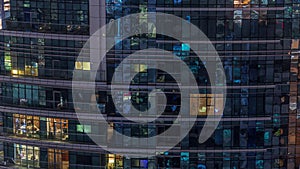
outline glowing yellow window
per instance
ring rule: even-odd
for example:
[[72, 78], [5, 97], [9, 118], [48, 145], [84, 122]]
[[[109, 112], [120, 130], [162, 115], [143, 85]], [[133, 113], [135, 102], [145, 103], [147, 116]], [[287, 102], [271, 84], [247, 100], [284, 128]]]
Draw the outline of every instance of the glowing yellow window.
[[83, 62], [83, 70], [90, 70], [90, 62]]
[[147, 68], [147, 65], [143, 64], [135, 64], [133, 68], [134, 68], [134, 72], [138, 73], [141, 72], [146, 72]]
[[76, 62], [75, 63], [75, 69], [80, 70], [90, 70], [90, 62], [84, 62], [78, 61]]
[[80, 70], [82, 70], [83, 67], [82, 62], [76, 62], [75, 65], [75, 69]]

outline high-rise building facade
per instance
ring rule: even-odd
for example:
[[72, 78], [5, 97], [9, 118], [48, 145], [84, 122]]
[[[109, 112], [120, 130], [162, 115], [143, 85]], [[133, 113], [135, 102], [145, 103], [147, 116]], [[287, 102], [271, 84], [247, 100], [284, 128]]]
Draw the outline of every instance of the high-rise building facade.
[[[0, 58], [0, 107], [2, 126], [0, 139], [3, 143], [3, 159], [7, 166], [13, 167], [74, 169], [79, 168], [134, 168], [149, 168], [237, 169], [249, 168], [264, 169], [283, 168], [294, 169], [300, 166], [298, 119], [298, 81], [300, 25], [300, 1], [292, 0], [147, 0], [140, 1], [132, 0], [42, 0], [38, 1], [20, 0], [2, 0], [1, 5]], [[138, 110], [144, 111], [149, 108], [148, 95], [153, 84], [164, 86], [175, 83], [173, 77], [166, 72], [150, 69], [145, 65], [140, 63], [128, 68], [133, 73], [138, 73], [130, 83], [144, 88], [133, 88], [127, 93], [120, 92], [113, 96], [108, 88], [116, 69], [122, 60], [134, 52], [149, 48], [158, 48], [172, 52], [188, 65], [198, 82], [200, 94], [190, 96], [191, 105], [188, 109], [189, 113], [198, 116], [195, 124], [185, 138], [171, 150], [164, 152], [157, 152], [156, 156], [147, 158], [133, 158], [108, 152], [96, 145], [87, 134], [103, 136], [109, 143], [114, 131], [132, 137], [148, 137], [166, 131], [173, 122], [165, 121], [155, 125], [138, 125], [122, 118], [118, 106], [130, 112], [125, 105], [132, 104]], [[97, 92], [92, 96], [86, 96], [84, 91], [76, 96], [87, 102], [96, 99], [98, 110], [107, 117], [110, 127], [104, 129], [92, 118], [87, 118], [84, 124], [79, 123], [75, 112], [77, 108], [73, 103], [72, 86], [73, 70], [79, 71], [83, 80], [90, 80], [90, 72], [94, 62], [88, 58], [84, 60], [76, 60], [86, 42], [100, 27], [129, 14], [159, 12], [175, 15], [197, 26], [208, 37], [220, 56], [226, 77], [227, 91], [223, 117], [213, 135], [203, 143], [198, 143], [199, 135], [209, 111], [215, 108], [218, 100], [210, 93], [210, 81], [205, 68], [206, 62], [195, 57], [189, 44], [180, 42], [175, 39], [157, 34], [155, 24], [148, 23], [151, 34], [140, 34], [124, 39], [115, 34], [115, 46], [107, 53], [105, 64], [96, 76]], [[174, 85], [161, 90], [166, 93], [167, 104], [163, 116], [177, 116], [180, 108], [180, 90]], [[116, 32], [130, 31], [136, 26], [121, 22], [119, 26], [108, 28]], [[126, 139], [112, 144], [126, 148]], [[142, 22], [147, 22], [147, 18], [137, 18]], [[199, 103], [199, 107], [193, 107], [193, 102]]]

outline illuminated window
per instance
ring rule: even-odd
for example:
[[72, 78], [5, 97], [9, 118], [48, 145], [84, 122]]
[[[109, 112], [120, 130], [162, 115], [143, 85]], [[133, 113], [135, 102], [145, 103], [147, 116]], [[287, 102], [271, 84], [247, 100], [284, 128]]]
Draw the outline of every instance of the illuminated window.
[[191, 99], [190, 104], [190, 114], [192, 115], [205, 116], [212, 113], [216, 113], [220, 112], [217, 110], [221, 110], [223, 105], [223, 100], [222, 95], [215, 94], [215, 98], [213, 94], [192, 94], [190, 98]]
[[83, 62], [83, 70], [90, 70], [90, 62]]
[[184, 44], [186, 43], [182, 44], [181, 49], [183, 51], [190, 51], [190, 45], [188, 44]]
[[38, 76], [38, 66], [37, 62], [31, 62], [31, 64], [26, 64], [25, 67], [25, 75], [32, 76]]
[[64, 169], [69, 168], [69, 152], [67, 150], [53, 149], [48, 149], [48, 168], [59, 168]]
[[5, 64], [5, 69], [12, 72], [10, 73], [13, 75], [20, 75], [33, 76], [37, 77], [38, 75], [38, 63], [36, 62], [32, 62], [32, 60], [30, 59], [26, 60], [25, 58], [25, 66], [24, 63], [24, 59], [22, 59], [12, 56], [14, 57], [11, 57], [10, 52], [5, 52], [5, 56], [4, 60]]
[[75, 63], [75, 69], [80, 70], [90, 70], [90, 62], [82, 62], [78, 61], [76, 62]]
[[116, 155], [113, 154], [109, 154], [108, 164], [109, 163], [110, 164], [114, 164], [115, 162], [114, 156]]
[[25, 8], [29, 8], [30, 6], [30, 1], [24, 1], [24, 6]]
[[11, 61], [11, 57], [10, 52], [5, 52], [5, 62], [4, 60], [5, 64], [5, 69], [9, 71], [11, 70], [11, 65], [12, 67]]
[[40, 125], [40, 121], [38, 116], [28, 116], [24, 115], [14, 114], [13, 117], [14, 117], [14, 121], [13, 125], [14, 129], [14, 134], [18, 135], [19, 136], [23, 136], [30, 137], [39, 138]]
[[181, 161], [185, 161], [183, 162], [188, 161], [189, 161], [189, 152], [181, 152]]
[[[246, 6], [250, 4], [250, 0], [234, 0], [234, 3], [235, 7], [239, 7]], [[254, 1], [252, 0], [251, 4], [257, 4], [257, 1], [255, 0]]]
[[91, 133], [91, 125], [77, 125], [76, 128], [77, 126], [76, 130], [77, 128], [77, 132], [88, 133], [86, 134]]
[[53, 139], [61, 140], [65, 140], [69, 137], [68, 132], [68, 120], [64, 119], [52, 118], [47, 118], [47, 132], [48, 138]]
[[17, 75], [18, 74], [18, 70], [14, 69], [10, 72], [14, 75]]
[[40, 166], [39, 167], [40, 148], [38, 147], [29, 146], [25, 145], [18, 144], [14, 144], [14, 158], [16, 162], [16, 164], [24, 166], [28, 166], [30, 165], [34, 168], [39, 168]]
[[292, 42], [291, 49], [298, 49], [299, 47], [299, 39], [293, 39]]
[[146, 72], [147, 69], [147, 65], [141, 64], [135, 64], [133, 67], [135, 73]]
[[75, 69], [80, 70], [84, 69], [83, 68], [82, 62], [76, 62], [75, 65]]
[[123, 157], [119, 155], [112, 154], [108, 154], [107, 156], [108, 160], [107, 158], [108, 162], [108, 168], [112, 168], [119, 167], [117, 168], [121, 167], [119, 168], [123, 167]]
[[174, 45], [173, 48], [173, 53], [178, 56], [183, 60], [190, 54], [190, 45], [185, 43], [184, 43], [180, 45]]
[[10, 11], [10, 0], [4, 0], [4, 10], [5, 12]]

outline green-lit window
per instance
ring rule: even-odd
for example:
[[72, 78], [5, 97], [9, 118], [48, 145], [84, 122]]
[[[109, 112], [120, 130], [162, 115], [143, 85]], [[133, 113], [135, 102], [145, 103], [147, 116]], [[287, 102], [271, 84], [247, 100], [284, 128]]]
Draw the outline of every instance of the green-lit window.
[[24, 6], [25, 8], [29, 8], [30, 6], [30, 1], [24, 1]]
[[82, 125], [80, 124], [76, 126], [76, 127], [77, 132], [88, 133], [86, 134], [91, 133], [91, 125]]
[[5, 52], [5, 62], [4, 60], [5, 64], [5, 69], [9, 71], [11, 70], [11, 57], [10, 52]]

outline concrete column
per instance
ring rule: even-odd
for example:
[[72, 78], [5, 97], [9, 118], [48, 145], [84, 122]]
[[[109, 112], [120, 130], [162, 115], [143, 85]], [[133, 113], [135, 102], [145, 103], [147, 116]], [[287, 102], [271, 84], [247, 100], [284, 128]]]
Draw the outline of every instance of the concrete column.
[[[106, 24], [106, 4], [104, 0], [89, 0], [89, 19], [90, 31], [90, 35], [92, 35], [99, 29]], [[92, 64], [96, 62], [95, 61], [94, 59], [99, 59], [101, 51], [105, 51], [106, 45], [105, 43], [101, 43], [99, 39], [98, 43], [91, 43], [89, 48], [94, 50], [90, 50], [90, 54], [91, 70], [98, 70], [98, 74], [96, 80], [103, 81], [107, 80], [106, 79], [106, 62], [102, 62], [99, 67], [95, 64]], [[91, 56], [98, 56], [93, 58]], [[93, 80], [95, 79], [90, 79]]]

